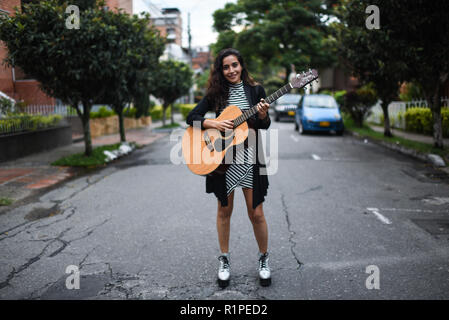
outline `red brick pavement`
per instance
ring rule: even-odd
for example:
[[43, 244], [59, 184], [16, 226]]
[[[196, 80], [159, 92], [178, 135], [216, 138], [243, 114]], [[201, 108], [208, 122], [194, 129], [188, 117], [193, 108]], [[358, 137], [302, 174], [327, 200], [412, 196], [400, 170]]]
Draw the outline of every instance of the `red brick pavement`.
[[58, 167], [51, 168], [47, 167], [38, 167], [36, 168], [0, 168], [0, 186], [8, 186], [23, 187], [29, 189], [36, 189], [48, 187], [65, 179], [74, 175], [74, 170], [70, 168]]

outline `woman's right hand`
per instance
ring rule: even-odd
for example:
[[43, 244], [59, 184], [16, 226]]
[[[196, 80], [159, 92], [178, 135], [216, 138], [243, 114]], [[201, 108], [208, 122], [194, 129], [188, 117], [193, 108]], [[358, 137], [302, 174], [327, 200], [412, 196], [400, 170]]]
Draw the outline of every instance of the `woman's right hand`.
[[234, 129], [233, 120], [224, 120], [220, 121], [216, 121], [215, 124], [215, 128], [223, 132], [227, 129], [229, 130], [230, 128], [232, 131], [233, 127]]

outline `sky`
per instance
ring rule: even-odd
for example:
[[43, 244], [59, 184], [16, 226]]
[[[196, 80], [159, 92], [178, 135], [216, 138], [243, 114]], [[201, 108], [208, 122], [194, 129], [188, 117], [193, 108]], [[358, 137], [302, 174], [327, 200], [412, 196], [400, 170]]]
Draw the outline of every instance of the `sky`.
[[133, 13], [136, 14], [147, 10], [147, 6], [146, 3], [150, 2], [151, 3], [159, 8], [174, 7], [178, 8], [181, 11], [183, 27], [182, 47], [188, 47], [188, 37], [187, 32], [188, 16], [188, 12], [190, 12], [191, 31], [192, 41], [192, 47], [205, 46], [215, 42], [218, 35], [217, 33], [213, 31], [213, 17], [212, 15], [215, 10], [223, 8], [227, 2], [237, 3], [237, 0], [164, 0], [134, 0], [133, 5], [134, 3]]

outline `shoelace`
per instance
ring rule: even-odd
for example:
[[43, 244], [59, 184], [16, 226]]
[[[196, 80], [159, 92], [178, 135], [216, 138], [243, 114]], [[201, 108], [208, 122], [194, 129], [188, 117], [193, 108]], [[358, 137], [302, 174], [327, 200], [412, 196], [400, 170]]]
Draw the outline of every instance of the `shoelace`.
[[221, 261], [220, 270], [224, 270], [229, 269], [229, 262], [227, 258], [223, 256], [220, 256], [219, 259], [220, 263]]
[[267, 260], [267, 256], [263, 255], [265, 256], [261, 256], [259, 260], [259, 268], [262, 269], [268, 269]]

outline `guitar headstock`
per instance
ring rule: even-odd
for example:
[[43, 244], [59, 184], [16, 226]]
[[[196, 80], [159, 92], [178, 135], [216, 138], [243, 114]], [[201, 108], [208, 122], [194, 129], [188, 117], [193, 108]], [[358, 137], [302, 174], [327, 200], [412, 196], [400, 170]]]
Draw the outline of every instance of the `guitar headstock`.
[[309, 71], [300, 73], [295, 76], [290, 82], [293, 88], [298, 88], [298, 89], [303, 87], [315, 80], [318, 79], [318, 72], [314, 69], [309, 69]]

